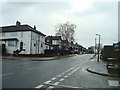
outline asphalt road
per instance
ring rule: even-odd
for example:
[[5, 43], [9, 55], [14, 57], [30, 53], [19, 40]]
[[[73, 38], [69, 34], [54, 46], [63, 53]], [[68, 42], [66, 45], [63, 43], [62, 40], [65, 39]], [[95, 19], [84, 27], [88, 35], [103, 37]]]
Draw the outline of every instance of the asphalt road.
[[22, 60], [25, 58], [13, 57], [9, 58], [5, 57], [3, 57], [2, 64], [2, 88], [52, 88], [50, 89], [55, 88], [110, 88], [109, 84], [108, 83], [108, 78], [90, 73], [86, 71], [86, 68], [93, 65], [92, 64], [90, 60], [89, 60], [92, 55], [86, 54], [82, 55], [76, 55], [72, 57], [63, 58], [55, 60], [45, 61], [30, 61]]

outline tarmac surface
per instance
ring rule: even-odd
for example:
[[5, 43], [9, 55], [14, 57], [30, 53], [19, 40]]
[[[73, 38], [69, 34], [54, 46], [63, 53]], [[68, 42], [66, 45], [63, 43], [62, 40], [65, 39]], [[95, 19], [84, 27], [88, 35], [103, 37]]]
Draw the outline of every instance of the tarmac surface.
[[44, 88], [48, 89], [55, 88], [78, 88], [94, 90], [101, 88], [106, 90], [106, 88], [118, 88], [115, 90], [119, 90], [118, 89], [120, 86], [119, 82], [120, 80], [117, 76], [115, 77], [110, 76], [106, 67], [107, 63], [101, 60], [98, 63], [97, 61], [97, 57], [90, 59], [93, 55], [91, 54], [85, 54], [83, 55], [75, 55], [72, 57], [49, 57], [45, 58], [19, 57], [13, 57], [11, 56], [3, 57], [2, 64], [2, 73], [0, 76], [1, 78], [2, 76], [2, 87], [5, 88]]

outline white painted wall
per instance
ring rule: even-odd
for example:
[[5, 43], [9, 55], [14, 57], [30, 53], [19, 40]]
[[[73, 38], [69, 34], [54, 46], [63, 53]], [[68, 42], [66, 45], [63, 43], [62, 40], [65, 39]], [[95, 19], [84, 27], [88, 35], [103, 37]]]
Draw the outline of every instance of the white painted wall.
[[31, 31], [27, 31], [23, 32], [20, 32], [20, 34], [19, 45], [18, 43], [19, 47], [18, 45], [19, 49], [20, 49], [20, 42], [23, 42], [23, 49], [24, 49], [26, 50], [19, 53], [22, 54], [30, 54], [30, 45], [31, 35]]
[[[23, 49], [24, 49], [26, 50], [19, 53], [22, 54], [44, 54], [45, 44], [45, 36], [43, 36], [37, 33], [30, 31], [25, 31], [21, 32], [11, 32], [13, 33], [9, 32], [6, 32], [1, 34], [0, 32], [0, 40], [1, 38], [4, 39], [13, 38], [17, 38], [18, 39], [17, 44], [17, 46], [8, 46], [8, 42], [5, 42], [7, 51], [7, 53], [13, 54], [13, 51], [18, 50], [16, 49], [20, 50], [20, 42], [23, 42]], [[42, 48], [41, 46], [42, 43]]]
[[52, 44], [55, 45], [60, 45], [61, 44], [61, 40], [52, 40]]
[[31, 35], [30, 31], [27, 31], [23, 32], [11, 32], [13, 33], [9, 32], [1, 33], [3, 34], [0, 38], [4, 39], [13, 38], [17, 38], [18, 39], [17, 44], [17, 46], [8, 46], [8, 41], [5, 42], [6, 46], [7, 53], [8, 53], [12, 54], [14, 50], [18, 50], [16, 49], [20, 50], [20, 42], [23, 42], [23, 49], [24, 47], [25, 51], [23, 51], [19, 54], [30, 54], [30, 40], [31, 36], [29, 35]]
[[43, 36], [34, 32], [31, 33], [32, 37], [32, 41], [31, 46], [32, 47], [31, 50], [31, 54], [44, 54], [45, 44], [45, 36]]

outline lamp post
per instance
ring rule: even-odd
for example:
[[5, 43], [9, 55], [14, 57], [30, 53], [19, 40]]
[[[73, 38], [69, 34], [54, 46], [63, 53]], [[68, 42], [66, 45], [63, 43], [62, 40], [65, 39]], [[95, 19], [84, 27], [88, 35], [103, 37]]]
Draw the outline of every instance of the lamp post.
[[98, 52], [98, 57], [97, 62], [99, 62], [100, 54], [99, 55], [100, 49], [100, 35], [98, 34], [95, 35], [98, 36], [99, 36], [99, 42], [98, 46], [98, 50], [97, 54]]
[[96, 37], [95, 39], [95, 57], [96, 55]]

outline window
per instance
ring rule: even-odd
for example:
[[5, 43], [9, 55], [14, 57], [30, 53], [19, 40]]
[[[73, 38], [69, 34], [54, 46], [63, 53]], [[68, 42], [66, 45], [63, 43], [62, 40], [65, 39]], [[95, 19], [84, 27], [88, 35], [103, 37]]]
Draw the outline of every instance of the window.
[[2, 33], [2, 37], [6, 36], [5, 35], [5, 33]]
[[23, 42], [20, 42], [20, 50], [23, 50]]
[[48, 49], [48, 46], [46, 46], [46, 49]]
[[17, 36], [17, 32], [11, 32], [11, 36]]
[[49, 42], [49, 40], [46, 41]]
[[41, 42], [41, 47], [43, 47], [43, 44]]
[[8, 41], [8, 46], [17, 46], [17, 41]]
[[52, 40], [52, 44], [54, 45], [58, 45], [59, 44], [59, 40]]

